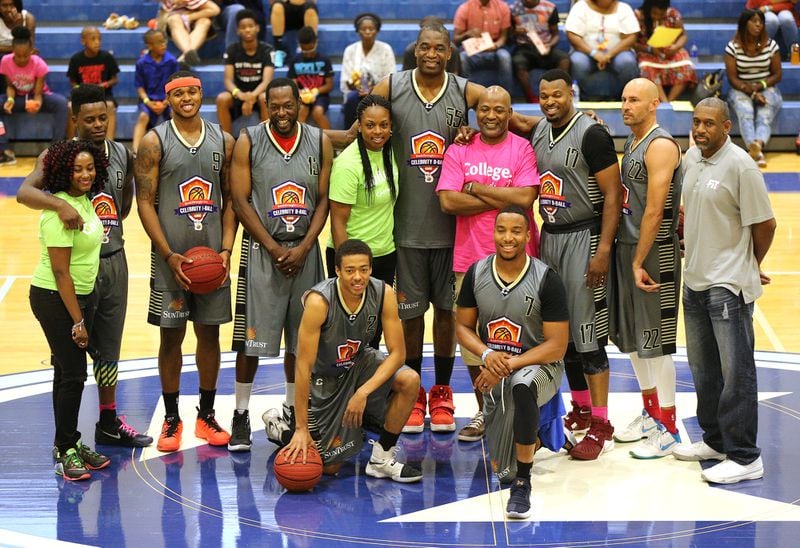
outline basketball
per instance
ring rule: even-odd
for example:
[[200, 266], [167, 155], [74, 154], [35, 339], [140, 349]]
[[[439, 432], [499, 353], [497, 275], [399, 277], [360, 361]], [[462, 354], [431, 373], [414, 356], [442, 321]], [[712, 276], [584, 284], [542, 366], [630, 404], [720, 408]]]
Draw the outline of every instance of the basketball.
[[420, 146], [420, 153], [425, 154], [435, 154], [439, 153], [439, 148], [436, 142], [430, 141], [424, 141]]
[[184, 273], [190, 280], [189, 291], [196, 294], [204, 294], [212, 292], [220, 287], [226, 278], [226, 270], [222, 260], [221, 256], [212, 249], [207, 247], [199, 246], [187, 250], [183, 255], [187, 258], [192, 260], [192, 263], [182, 263], [181, 268]]
[[285, 457], [286, 448], [281, 449], [276, 456], [274, 462], [274, 470], [275, 476], [279, 483], [291, 492], [301, 492], [311, 490], [321, 479], [323, 466], [321, 457], [316, 449], [312, 446], [308, 447], [306, 463], [304, 465], [300, 454], [294, 464]]

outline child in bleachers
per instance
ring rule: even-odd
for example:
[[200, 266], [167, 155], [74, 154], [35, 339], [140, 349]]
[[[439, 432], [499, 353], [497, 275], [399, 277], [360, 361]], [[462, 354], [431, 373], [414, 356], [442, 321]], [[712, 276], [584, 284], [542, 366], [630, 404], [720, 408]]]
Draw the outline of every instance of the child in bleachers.
[[239, 42], [230, 45], [223, 57], [225, 65], [224, 84], [226, 91], [221, 92], [216, 99], [217, 114], [220, 125], [225, 132], [232, 133], [232, 121], [242, 115], [249, 116], [257, 108], [261, 121], [267, 120], [268, 115], [264, 91], [274, 75], [274, 69], [270, 54], [273, 48], [258, 40], [259, 26], [256, 13], [248, 9], [243, 9], [236, 14]]
[[298, 119], [301, 123], [306, 121], [310, 112], [313, 120], [320, 129], [330, 129], [330, 124], [326, 115], [330, 102], [330, 93], [333, 88], [334, 74], [330, 60], [317, 52], [318, 43], [317, 36], [312, 27], [302, 27], [298, 33], [298, 40], [301, 51], [300, 57], [294, 59], [289, 66], [288, 77], [294, 80], [300, 90], [301, 105]]
[[0, 61], [0, 73], [6, 78], [6, 95], [0, 97], [3, 102], [3, 111], [0, 119], [4, 126], [0, 135], [0, 166], [16, 164], [14, 152], [9, 147], [8, 136], [5, 130], [5, 121], [14, 113], [21, 113], [26, 111], [30, 113], [46, 112], [54, 114], [53, 140], [64, 139], [68, 114], [66, 97], [50, 91], [45, 81], [45, 77], [49, 70], [48, 66], [42, 58], [34, 54], [29, 29], [21, 26], [13, 29], [12, 53], [4, 55]]
[[159, 19], [165, 22], [170, 37], [181, 52], [177, 62], [193, 66], [198, 65], [201, 61], [197, 51], [204, 44], [212, 25], [212, 20], [221, 12], [218, 4], [211, 0], [162, 0]]
[[[118, 82], [119, 67], [112, 53], [101, 49], [101, 35], [98, 29], [92, 26], [86, 26], [81, 33], [81, 43], [85, 48], [74, 54], [70, 59], [67, 75], [73, 88], [77, 87], [82, 84], [91, 84], [98, 85], [105, 90], [105, 97], [108, 110], [108, 127], [107, 134], [109, 139], [114, 139], [116, 123], [116, 108], [117, 104], [113, 96], [113, 88]], [[67, 138], [73, 138], [74, 128], [70, 118], [68, 123]]]
[[132, 148], [134, 153], [138, 150], [138, 145], [147, 130], [168, 118], [169, 112], [164, 88], [168, 78], [179, 69], [178, 62], [174, 56], [166, 50], [167, 46], [166, 35], [160, 30], [150, 30], [144, 34], [144, 40], [148, 50], [136, 63], [135, 72], [135, 84], [139, 98], [139, 114], [133, 132]]

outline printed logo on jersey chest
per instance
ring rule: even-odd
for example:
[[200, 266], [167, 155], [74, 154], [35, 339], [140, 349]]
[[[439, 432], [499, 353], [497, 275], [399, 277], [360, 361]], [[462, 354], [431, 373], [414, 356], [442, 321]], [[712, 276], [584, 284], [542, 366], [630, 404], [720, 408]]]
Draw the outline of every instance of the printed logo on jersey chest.
[[434, 176], [438, 171], [443, 162], [443, 158], [446, 146], [446, 141], [444, 137], [433, 131], [428, 130], [422, 133], [410, 137], [411, 153], [408, 164], [419, 169], [424, 176], [426, 183], [434, 183]]
[[291, 180], [283, 183], [272, 188], [273, 207], [269, 214], [271, 218], [278, 218], [284, 223], [287, 232], [294, 232], [296, 222], [303, 216], [308, 216], [308, 208], [305, 202], [306, 192], [306, 188]]
[[207, 214], [216, 212], [219, 209], [212, 199], [213, 184], [199, 176], [195, 176], [180, 184], [178, 188], [180, 201], [177, 209], [174, 210], [175, 215], [186, 216], [189, 220], [193, 222], [195, 230], [199, 231], [203, 229], [203, 222]]

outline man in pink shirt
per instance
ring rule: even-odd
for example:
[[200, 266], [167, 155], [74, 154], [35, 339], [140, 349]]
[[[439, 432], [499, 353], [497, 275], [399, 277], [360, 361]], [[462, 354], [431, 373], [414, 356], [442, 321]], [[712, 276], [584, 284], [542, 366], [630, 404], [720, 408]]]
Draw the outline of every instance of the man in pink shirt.
[[[532, 256], [538, 256], [538, 232], [530, 209], [538, 194], [539, 180], [534, 152], [529, 141], [509, 132], [509, 120], [512, 114], [511, 99], [507, 91], [497, 85], [486, 89], [479, 98], [476, 109], [476, 115], [480, 133], [467, 146], [450, 146], [445, 153], [439, 181], [436, 188], [442, 210], [456, 216], [456, 230], [453, 265], [456, 279], [456, 295], [460, 290], [464, 275], [471, 264], [495, 252], [493, 236], [494, 221], [498, 210], [512, 204], [519, 205], [528, 211], [532, 233], [527, 252]], [[479, 441], [483, 436], [483, 394], [476, 389], [479, 412], [459, 433], [459, 441]], [[474, 381], [480, 371], [481, 358], [461, 348], [461, 355]]]
[[454, 32], [454, 42], [460, 46], [467, 39], [480, 38], [483, 33], [488, 33], [492, 43], [490, 47], [472, 55], [468, 55], [462, 48], [461, 59], [463, 76], [470, 78], [471, 72], [484, 69], [496, 72], [497, 78], [496, 83], [507, 89], [511, 89], [512, 83], [512, 63], [510, 51], [505, 48], [511, 26], [511, 14], [509, 5], [502, 0], [465, 0], [456, 10], [453, 22]]

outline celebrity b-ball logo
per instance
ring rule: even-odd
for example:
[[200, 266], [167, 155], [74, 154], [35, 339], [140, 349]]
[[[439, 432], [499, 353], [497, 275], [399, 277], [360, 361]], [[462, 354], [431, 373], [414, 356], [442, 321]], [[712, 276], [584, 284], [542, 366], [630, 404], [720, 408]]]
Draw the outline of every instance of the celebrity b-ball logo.
[[306, 192], [306, 188], [291, 180], [283, 183], [272, 188], [273, 206], [272, 210], [268, 215], [273, 218], [278, 217], [284, 222], [287, 232], [295, 232], [295, 223], [303, 216], [308, 216], [308, 208], [305, 202]]
[[359, 351], [361, 345], [361, 341], [348, 339], [345, 344], [339, 345], [337, 347], [337, 356], [336, 367], [347, 369], [351, 368], [354, 364], [354, 360]]
[[564, 199], [563, 192], [563, 180], [549, 170], [540, 175], [540, 195], [539, 199], [541, 207], [547, 216], [548, 223], [555, 223], [555, 215], [560, 208], [568, 208], [572, 205]]
[[423, 173], [426, 183], [433, 183], [435, 175], [442, 165], [446, 142], [444, 137], [432, 131], [426, 131], [410, 138], [411, 148], [411, 153], [408, 165], [416, 167]]
[[195, 230], [199, 231], [203, 229], [203, 221], [208, 213], [212, 213], [217, 212], [218, 208], [211, 198], [214, 184], [198, 176], [195, 176], [180, 184], [179, 189], [180, 202], [175, 210], [175, 214], [185, 216], [194, 223]]
[[522, 330], [521, 326], [505, 317], [502, 317], [487, 323], [487, 345], [494, 350], [511, 353], [516, 355], [522, 353], [521, 336]]
[[109, 239], [109, 233], [111, 229], [120, 226], [120, 222], [116, 205], [111, 195], [101, 192], [93, 196], [92, 203], [96, 213], [102, 224], [104, 232], [103, 243], [108, 243]]

